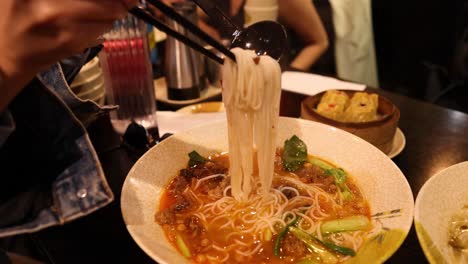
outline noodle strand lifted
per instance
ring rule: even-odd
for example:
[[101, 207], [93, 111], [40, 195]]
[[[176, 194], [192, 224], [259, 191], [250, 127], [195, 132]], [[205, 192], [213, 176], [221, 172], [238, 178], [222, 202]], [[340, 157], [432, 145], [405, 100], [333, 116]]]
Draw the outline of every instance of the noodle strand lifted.
[[256, 56], [255, 52], [234, 48], [237, 64], [227, 59], [222, 69], [223, 99], [227, 117], [229, 152], [203, 157], [195, 150], [189, 154], [190, 160], [187, 167], [179, 171], [179, 175], [170, 182], [161, 201], [161, 209], [154, 218], [163, 228], [169, 239], [185, 257], [189, 258], [195, 263], [205, 264], [224, 263], [270, 263], [274, 264], [299, 263], [308, 260], [323, 264], [341, 264], [357, 252], [370, 230], [370, 210], [367, 202], [358, 187], [347, 175], [345, 170], [317, 157], [308, 154], [304, 143], [296, 135], [285, 141], [283, 148], [277, 147], [280, 92], [280, 68], [278, 62], [267, 56]]
[[280, 72], [279, 64], [269, 56], [258, 56], [252, 51], [235, 48], [231, 50], [236, 55], [236, 63], [227, 59], [222, 69], [223, 89], [222, 95], [227, 114], [230, 162], [229, 174], [231, 178], [232, 195], [237, 200], [247, 200], [253, 188], [254, 146], [256, 146], [259, 171], [258, 175], [261, 186], [261, 190], [264, 195], [270, 190], [274, 173], [274, 160], [281, 87]]

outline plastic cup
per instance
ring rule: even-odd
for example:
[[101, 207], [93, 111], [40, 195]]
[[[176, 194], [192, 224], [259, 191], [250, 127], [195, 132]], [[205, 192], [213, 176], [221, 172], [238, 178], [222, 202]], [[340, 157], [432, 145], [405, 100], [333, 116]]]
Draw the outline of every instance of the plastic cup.
[[130, 16], [125, 19], [116, 22], [112, 31], [105, 35], [104, 49], [100, 53], [100, 59], [105, 80], [106, 96], [107, 104], [119, 106], [118, 110], [110, 112], [110, 117], [114, 128], [119, 134], [124, 134], [129, 124], [135, 122], [144, 127], [148, 130], [157, 128], [156, 109], [156, 99], [154, 93], [153, 79], [148, 47], [146, 24]]

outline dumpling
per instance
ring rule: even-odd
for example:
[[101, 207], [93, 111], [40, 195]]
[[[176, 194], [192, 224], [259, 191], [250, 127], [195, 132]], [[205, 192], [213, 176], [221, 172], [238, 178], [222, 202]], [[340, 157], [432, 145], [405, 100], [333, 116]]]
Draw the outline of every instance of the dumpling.
[[329, 118], [339, 121], [343, 120], [344, 111], [348, 104], [349, 99], [348, 95], [344, 92], [339, 91], [335, 90], [329, 90], [323, 95], [320, 102], [317, 107], [317, 112], [322, 115]]
[[370, 94], [363, 92], [356, 92], [349, 102], [349, 106], [345, 109], [344, 114], [344, 121], [349, 122], [365, 122], [372, 121], [377, 119], [378, 99], [378, 94]]

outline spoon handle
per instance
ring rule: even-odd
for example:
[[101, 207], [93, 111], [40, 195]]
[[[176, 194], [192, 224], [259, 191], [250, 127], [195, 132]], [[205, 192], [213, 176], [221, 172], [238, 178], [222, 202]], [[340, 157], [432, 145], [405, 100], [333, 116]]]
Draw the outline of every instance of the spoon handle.
[[194, 0], [192, 1], [201, 8], [208, 16], [214, 20], [215, 24], [217, 24], [221, 27], [222, 27], [226, 28], [229, 32], [233, 32], [231, 34], [233, 38], [234, 39], [238, 37], [242, 30], [239, 26], [234, 23], [223, 11], [210, 0]]

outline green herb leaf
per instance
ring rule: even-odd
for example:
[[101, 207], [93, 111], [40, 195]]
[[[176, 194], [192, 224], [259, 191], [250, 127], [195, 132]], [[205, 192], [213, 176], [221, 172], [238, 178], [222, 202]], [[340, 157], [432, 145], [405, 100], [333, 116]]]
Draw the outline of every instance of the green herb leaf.
[[283, 163], [283, 168], [288, 171], [295, 171], [307, 161], [307, 147], [305, 143], [295, 135], [290, 138], [290, 139], [285, 141], [283, 151], [283, 157], [282, 155]]
[[208, 160], [202, 156], [197, 152], [195, 150], [191, 152], [188, 155], [190, 159], [189, 160], [189, 166], [191, 167], [196, 165], [205, 163]]

